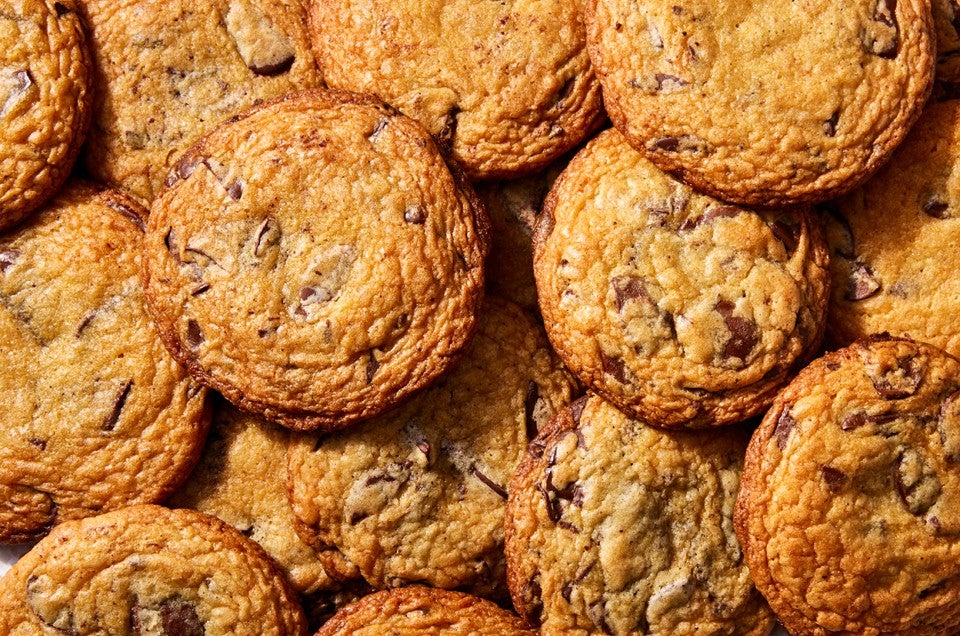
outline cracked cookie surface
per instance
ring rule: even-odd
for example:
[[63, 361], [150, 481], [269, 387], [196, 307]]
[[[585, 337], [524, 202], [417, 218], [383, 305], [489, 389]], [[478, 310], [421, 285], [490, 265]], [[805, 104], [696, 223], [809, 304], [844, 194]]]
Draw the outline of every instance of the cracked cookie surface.
[[4, 404], [0, 424], [0, 542], [24, 542], [41, 537], [56, 523], [136, 503], [161, 502], [186, 477], [200, 453], [210, 417], [205, 406], [205, 391], [168, 355], [147, 316], [139, 273], [146, 211], [123, 194], [82, 182], [71, 182], [27, 222], [0, 236], [0, 403]]
[[0, 630], [12, 636], [64, 633], [80, 636], [98, 634], [134, 635], [155, 634], [190, 636], [306, 636], [303, 612], [279, 569], [258, 545], [218, 519], [191, 510], [171, 510], [155, 505], [142, 505], [63, 524], [18, 561], [0, 582]]
[[473, 333], [483, 289], [483, 261], [488, 248], [488, 221], [471, 188], [450, 171], [424, 128], [371, 97], [321, 90], [294, 94], [260, 106], [213, 131], [181, 158], [171, 176], [171, 186], [153, 204], [148, 222], [143, 273], [150, 311], [168, 348], [199, 380], [223, 393], [233, 404], [294, 429], [335, 429], [375, 415], [428, 385], [454, 362]]
[[678, 3], [656, 0], [588, 0], [586, 4], [588, 47], [603, 88], [604, 102], [613, 123], [654, 163], [705, 193], [743, 205], [775, 206], [827, 200], [856, 187], [882, 165], [918, 117], [932, 87], [935, 42], [930, 5], [926, 0], [829, 0], [782, 0]]
[[764, 636], [772, 626], [775, 618], [752, 585], [733, 527], [733, 512], [747, 438], [745, 430], [726, 429], [715, 433], [665, 431], [630, 419], [596, 395], [588, 394], [560, 413], [530, 446], [512, 481], [506, 519], [506, 549], [511, 596], [518, 611], [544, 634], [580, 636], [590, 634], [643, 635], [734, 634]]
[[960, 362], [937, 348], [908, 340], [877, 335], [815, 360], [779, 395], [749, 444], [735, 519], [736, 527], [753, 578], [789, 632], [796, 635], [855, 634], [955, 634], [960, 626], [960, 390]]
[[649, 423], [669, 427], [706, 427], [740, 421], [764, 409], [795, 368], [815, 354], [823, 332], [828, 292], [827, 249], [816, 217], [803, 208], [763, 213], [725, 204], [697, 192], [665, 175], [626, 143], [619, 131], [604, 131], [573, 159], [548, 195], [534, 238], [534, 264], [539, 300], [550, 340], [562, 359], [587, 385], [628, 412]]

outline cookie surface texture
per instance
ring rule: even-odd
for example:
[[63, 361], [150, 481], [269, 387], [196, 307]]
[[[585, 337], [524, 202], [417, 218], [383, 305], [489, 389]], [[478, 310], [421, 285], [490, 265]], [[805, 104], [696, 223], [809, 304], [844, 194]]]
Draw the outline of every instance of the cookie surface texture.
[[924, 635], [956, 633], [960, 625], [960, 447], [960, 361], [932, 346], [878, 335], [821, 357], [803, 370], [779, 396], [750, 441], [736, 514], [736, 528], [753, 578], [788, 631], [794, 635], [859, 634], [899, 634]]
[[85, 34], [73, 0], [4, 0], [0, 5], [0, 130], [0, 227], [9, 227], [34, 210], [56, 192], [68, 177], [89, 125], [93, 77]]
[[766, 635], [774, 623], [773, 615], [751, 583], [733, 527], [733, 512], [747, 438], [745, 431], [729, 429], [712, 434], [664, 431], [630, 419], [598, 396], [587, 394], [555, 418], [530, 447], [511, 484], [506, 524], [508, 571], [511, 594], [517, 611], [546, 635], [741, 634]]
[[79, 0], [90, 29], [90, 40], [96, 63], [96, 90], [94, 123], [82, 158], [86, 169], [99, 180], [123, 188], [148, 205], [158, 195], [171, 168], [180, 155], [211, 129], [254, 104], [300, 89], [317, 87], [321, 80], [309, 42], [304, 8], [298, 0]]
[[139, 274], [145, 210], [121, 193], [80, 182], [71, 182], [27, 222], [0, 237], [0, 402], [5, 405], [0, 422], [0, 542], [24, 542], [42, 537], [56, 523], [132, 504], [159, 502], [185, 479], [200, 453], [209, 420], [204, 390], [169, 356], [148, 319]]
[[339, 548], [375, 588], [392, 587], [421, 581], [437, 587], [465, 589], [484, 596], [505, 596], [505, 565], [503, 561], [503, 516], [509, 479], [535, 431], [572, 398], [573, 379], [552, 354], [542, 332], [519, 307], [488, 297], [479, 332], [462, 360], [450, 373], [405, 406], [349, 430], [319, 438], [306, 435], [292, 444], [289, 459], [289, 480], [293, 509], [309, 539]]
[[587, 0], [586, 7], [589, 52], [603, 87], [604, 102], [613, 123], [656, 165], [704, 192], [737, 204], [771, 206], [828, 200], [857, 186], [879, 168], [914, 123], [932, 87], [935, 42], [929, 1], [913, 0], [802, 1], [776, 0], [684, 4], [655, 0]]
[[384, 0], [310, 0], [311, 34], [325, 79], [331, 87], [374, 94], [420, 122], [450, 150], [472, 179], [516, 176], [540, 169], [577, 144], [598, 125], [602, 117], [599, 85], [591, 69], [586, 50], [581, 1], [577, 0], [515, 0], [508, 3], [478, 3], [460, 0], [389, 2]]
[[147, 230], [144, 276], [150, 308], [166, 345], [191, 372], [240, 407], [296, 429], [339, 428], [388, 408], [429, 383], [454, 361], [473, 332], [483, 286], [482, 266], [488, 239], [485, 213], [473, 194], [451, 172], [421, 126], [372, 98], [336, 92], [308, 91], [262, 105], [211, 133], [181, 159], [172, 175], [172, 186], [153, 204]]
[[816, 217], [803, 209], [757, 212], [719, 202], [668, 177], [626, 144], [622, 135], [612, 129], [598, 136], [572, 160], [547, 197], [534, 239], [534, 266], [540, 304], [551, 342], [565, 363], [591, 388], [646, 423], [670, 427], [706, 427], [739, 421], [764, 409], [795, 367], [814, 354], [822, 336], [828, 291], [827, 250]]
[[220, 520], [191, 510], [172, 510], [152, 505], [135, 506], [59, 526], [27, 554], [0, 581], [0, 630], [15, 636], [34, 634], [180, 634], [194, 636], [244, 635], [301, 636], [306, 634], [303, 612], [279, 570], [259, 546]]

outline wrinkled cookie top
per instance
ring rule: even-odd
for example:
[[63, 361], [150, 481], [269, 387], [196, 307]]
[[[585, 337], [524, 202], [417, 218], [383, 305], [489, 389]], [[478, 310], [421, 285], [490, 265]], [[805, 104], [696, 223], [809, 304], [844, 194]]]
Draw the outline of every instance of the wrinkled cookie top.
[[384, 410], [431, 382], [455, 360], [473, 332], [483, 286], [482, 263], [487, 251], [487, 218], [471, 189], [451, 173], [429, 136], [419, 125], [372, 98], [337, 92], [307, 91], [264, 104], [215, 130], [184, 156], [171, 174], [170, 186], [152, 206], [145, 248], [144, 278], [151, 312], [169, 349], [196, 376], [234, 403], [293, 429], [340, 428]]
[[145, 210], [124, 195], [89, 184], [73, 181], [26, 223], [0, 237], [0, 401], [0, 542], [23, 542], [41, 537], [56, 523], [136, 503], [160, 502], [185, 478], [199, 455], [207, 429], [206, 392], [168, 355], [147, 316], [139, 272]]
[[263, 100], [278, 97], [296, 89], [318, 87], [321, 81], [309, 43], [305, 12], [299, 0], [80, 0], [90, 31], [90, 40], [96, 64], [96, 90], [93, 126], [84, 153], [84, 165], [96, 178], [125, 189], [148, 204], [159, 194], [167, 175], [181, 154], [216, 125]]
[[210, 516], [188, 510], [173, 510], [144, 504], [61, 525], [17, 562], [0, 582], [0, 631], [10, 635], [69, 634], [78, 636], [98, 634], [180, 636], [302, 636], [306, 634], [303, 612], [281, 573], [261, 548], [231, 527]]
[[877, 335], [815, 360], [781, 393], [752, 438], [746, 460], [735, 524], [754, 580], [791, 634], [889, 634], [918, 635], [955, 633], [960, 626], [960, 382], [960, 361], [931, 346]]
[[828, 332], [840, 346], [873, 333], [888, 332], [894, 335], [906, 335], [945, 349], [953, 355], [960, 355], [960, 279], [956, 275], [956, 262], [945, 255], [953, 254], [960, 237], [960, 101], [932, 103], [891, 160], [874, 178], [845, 198], [824, 205], [827, 237], [831, 251], [830, 268], [833, 282]]
[[482, 595], [505, 595], [505, 568], [503, 558], [503, 517], [508, 483], [529, 439], [561, 408], [572, 399], [574, 380], [552, 353], [542, 331], [518, 306], [488, 297], [476, 337], [461, 362], [441, 380], [401, 408], [345, 431], [323, 437], [304, 436], [295, 439], [289, 454], [289, 480], [293, 510], [310, 542], [338, 547], [374, 587], [392, 587], [421, 581], [439, 587], [468, 589]]
[[380, 636], [384, 634], [399, 636], [532, 636], [537, 632], [530, 629], [515, 615], [486, 600], [458, 592], [422, 587], [407, 587], [378, 592], [367, 596], [343, 609], [321, 628], [315, 636]]
[[47, 200], [67, 178], [88, 127], [90, 116], [92, 73], [85, 35], [73, 0], [3, 0], [0, 4], [0, 228], [12, 225]]
[[546, 635], [616, 634], [624, 635], [767, 634], [774, 622], [773, 615], [751, 583], [733, 527], [733, 512], [746, 441], [745, 431], [729, 429], [716, 433], [668, 432], [628, 418], [597, 396], [589, 395], [565, 409], [531, 445], [512, 482], [506, 523], [508, 576], [512, 598], [520, 613]]
[[586, 54], [581, 0], [516, 0], [478, 3], [470, 0], [438, 0], [426, 3], [419, 0], [313, 0], [309, 2], [314, 46], [326, 81], [332, 87], [375, 94], [421, 123], [463, 164], [470, 178], [510, 177], [540, 169], [577, 144], [601, 122], [600, 88]]
[[622, 135], [611, 129], [597, 137], [571, 161], [547, 198], [534, 241], [534, 265], [541, 308], [550, 339], [562, 359], [588, 386], [644, 421], [661, 426], [703, 427], [739, 421], [764, 409], [794, 367], [813, 355], [819, 345], [826, 311], [828, 277], [826, 248], [816, 217], [800, 209], [761, 213], [719, 202], [668, 177], [626, 144]]
[[931, 89], [935, 52], [930, 3], [926, 0], [783, 0], [677, 3], [664, 0], [587, 0], [586, 7], [589, 52], [603, 87], [605, 106], [615, 125], [656, 164], [701, 190], [725, 200], [750, 205], [780, 205], [827, 200], [859, 185], [883, 163], [916, 119]]

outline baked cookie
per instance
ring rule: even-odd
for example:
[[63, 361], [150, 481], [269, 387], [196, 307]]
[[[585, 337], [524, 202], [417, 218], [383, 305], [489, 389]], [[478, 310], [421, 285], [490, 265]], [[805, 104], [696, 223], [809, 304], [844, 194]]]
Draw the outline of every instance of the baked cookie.
[[489, 601], [459, 592], [421, 587], [409, 587], [378, 592], [367, 596], [341, 610], [317, 632], [316, 636], [378, 635], [411, 636], [431, 635], [436, 636], [534, 636], [535, 632], [526, 627], [518, 617]]
[[869, 334], [883, 332], [909, 336], [937, 346], [954, 355], [960, 355], [960, 282], [953, 259], [942, 255], [952, 254], [960, 240], [960, 101], [950, 101], [932, 104], [890, 161], [876, 176], [855, 192], [826, 206], [825, 220], [831, 252], [830, 268], [833, 281], [828, 328], [831, 339], [842, 346]]
[[960, 0], [932, 0], [931, 4], [937, 44], [937, 55], [935, 77], [937, 83], [955, 84], [960, 81]]
[[151, 503], [161, 501], [186, 478], [201, 451], [209, 420], [204, 390], [167, 353], [147, 317], [139, 274], [145, 210], [124, 195], [86, 183], [72, 181], [26, 223], [0, 237], [0, 402], [5, 406], [0, 413], [0, 542], [26, 542], [43, 536], [56, 523], [136, 503]]
[[278, 97], [297, 89], [317, 87], [322, 83], [309, 42], [305, 10], [299, 0], [79, 0], [90, 28], [90, 40], [96, 62], [96, 93], [93, 126], [82, 158], [86, 169], [99, 180], [122, 187], [149, 205], [158, 194], [179, 156], [216, 125], [245, 109], [267, 99]]
[[733, 512], [747, 439], [745, 430], [726, 430], [718, 434], [665, 431], [631, 419], [595, 395], [588, 395], [561, 412], [530, 446], [511, 483], [506, 520], [506, 551], [511, 595], [518, 612], [545, 635], [627, 634], [733, 634], [766, 636], [775, 621], [772, 614], [752, 584], [733, 527]]
[[588, 386], [643, 422], [666, 427], [708, 427], [742, 420], [764, 409], [792, 373], [816, 352], [823, 332], [828, 290], [827, 250], [816, 216], [803, 209], [759, 212], [724, 204], [671, 179], [629, 146], [618, 131], [604, 131], [573, 159], [548, 196], [534, 239], [534, 265], [540, 305], [550, 339], [561, 358]]
[[376, 95], [424, 125], [451, 152], [472, 179], [519, 176], [542, 168], [584, 139], [603, 119], [599, 87], [586, 53], [581, 0], [518, 0], [484, 3], [444, 1], [425, 4], [416, 0], [309, 0], [312, 39], [325, 80], [332, 87]]
[[541, 330], [518, 306], [489, 297], [475, 339], [459, 364], [433, 386], [399, 409], [342, 432], [323, 437], [301, 436], [293, 439], [289, 454], [289, 485], [292, 506], [306, 540], [339, 548], [374, 588], [394, 587], [417, 582], [445, 588], [461, 588], [480, 595], [506, 597], [503, 555], [503, 516], [508, 482], [526, 447], [541, 425], [572, 399], [573, 379], [553, 355]]
[[783, 390], [753, 436], [747, 454], [736, 515], [736, 527], [753, 579], [789, 632], [795, 636], [835, 634], [909, 634], [915, 636], [956, 633], [960, 627], [960, 415], [960, 361], [929, 345], [884, 335], [864, 340], [814, 361]]
[[928, 0], [780, 0], [682, 3], [651, 0], [586, 0], [587, 33], [590, 56], [602, 84], [605, 106], [615, 126], [655, 164], [705, 193], [740, 205], [775, 206], [821, 201], [838, 196], [862, 183], [886, 160], [916, 120], [933, 84], [935, 38]]
[[385, 410], [430, 383], [453, 363], [473, 332], [483, 287], [483, 264], [488, 242], [487, 218], [471, 189], [448, 169], [435, 145], [420, 125], [373, 98], [340, 92], [308, 91], [263, 104], [213, 131], [181, 158], [171, 176], [171, 186], [154, 203], [148, 223], [143, 275], [150, 309], [166, 346], [200, 381], [222, 392], [232, 403], [294, 429], [339, 429]]
[[93, 96], [91, 63], [84, 31], [73, 0], [1, 0], [0, 5], [0, 229], [13, 225], [48, 200], [67, 179], [89, 126], [91, 101]]
[[303, 612], [279, 569], [258, 545], [218, 519], [191, 510], [171, 510], [155, 505], [142, 505], [63, 524], [25, 555], [0, 581], [0, 631], [6, 635], [62, 633], [77, 635], [100, 634], [133, 635], [147, 634], [208, 635], [306, 635]]

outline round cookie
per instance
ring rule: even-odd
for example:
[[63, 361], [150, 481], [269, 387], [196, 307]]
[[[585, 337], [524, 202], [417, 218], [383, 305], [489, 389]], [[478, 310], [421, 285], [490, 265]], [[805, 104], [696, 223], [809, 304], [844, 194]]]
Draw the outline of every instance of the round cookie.
[[753, 579], [789, 632], [795, 636], [835, 634], [899, 634], [917, 636], [954, 633], [960, 628], [960, 415], [960, 361], [929, 345], [883, 335], [857, 342], [810, 363], [778, 397], [749, 444], [735, 518], [736, 526]]
[[873, 333], [888, 332], [900, 336], [909, 336], [934, 345], [960, 357], [960, 285], [954, 260], [945, 256], [953, 253], [960, 237], [960, 101], [932, 103], [888, 164], [860, 189], [824, 207], [829, 211], [824, 215], [831, 252], [830, 266], [832, 285], [828, 334], [840, 346]]
[[46, 534], [54, 524], [135, 503], [153, 503], [162, 500], [185, 479], [200, 454], [209, 421], [204, 390], [166, 352], [147, 316], [139, 276], [145, 210], [122, 194], [81, 182], [70, 182], [28, 222], [0, 237], [0, 401], [4, 406], [0, 418], [0, 542], [27, 542]]
[[703, 192], [741, 205], [774, 206], [821, 201], [843, 194], [866, 180], [889, 156], [918, 117], [932, 87], [935, 43], [930, 5], [926, 0], [742, 0], [722, 3], [700, 2], [681, 6], [671, 1], [587, 0], [586, 5], [588, 49], [603, 88], [604, 103], [615, 126], [655, 164]]
[[525, 626], [519, 618], [491, 602], [459, 592], [421, 587], [407, 587], [378, 592], [367, 596], [341, 610], [317, 632], [316, 636], [380, 635], [389, 633], [394, 636], [532, 636], [536, 633]]
[[91, 64], [85, 34], [73, 0], [3, 0], [0, 4], [0, 146], [0, 229], [11, 226], [39, 207], [55, 193], [67, 179], [89, 126], [91, 102], [93, 97]]
[[534, 239], [534, 266], [541, 309], [550, 339], [561, 358], [588, 386], [640, 420], [663, 427], [709, 427], [743, 420], [763, 410], [791, 374], [817, 351], [823, 332], [828, 290], [827, 249], [816, 217], [803, 209], [758, 212], [721, 203], [670, 178], [628, 146], [620, 132], [609, 129], [593, 140], [573, 159], [548, 195]]
[[96, 89], [94, 121], [82, 159], [87, 170], [99, 180], [123, 188], [148, 205], [155, 199], [179, 156], [216, 125], [255, 104], [300, 89], [320, 86], [321, 80], [309, 42], [305, 10], [299, 0], [82, 0], [82, 8], [90, 28], [90, 40], [96, 62]]
[[489, 297], [477, 334], [464, 358], [449, 374], [401, 408], [337, 434], [294, 438], [289, 454], [289, 486], [292, 506], [302, 535], [310, 542], [334, 546], [359, 568], [365, 579], [377, 589], [419, 582], [439, 587], [464, 589], [483, 596], [506, 596], [503, 554], [503, 517], [508, 481], [538, 427], [572, 399], [574, 381], [551, 352], [543, 332], [520, 307]]
[[181, 158], [171, 176], [171, 185], [153, 204], [148, 224], [143, 274], [150, 311], [168, 348], [200, 381], [220, 391], [234, 404], [294, 429], [337, 429], [385, 410], [429, 384], [455, 361], [473, 331], [483, 288], [483, 265], [488, 239], [486, 216], [471, 189], [448, 169], [435, 145], [421, 126], [371, 97], [320, 90], [298, 93], [258, 106], [212, 132]]
[[281, 572], [258, 545], [218, 519], [191, 510], [171, 510], [155, 505], [140, 505], [61, 525], [29, 552], [0, 581], [0, 632], [17, 635], [48, 633], [137, 635], [144, 634], [305, 636], [304, 614]]
[[603, 119], [600, 91], [586, 52], [581, 0], [519, 0], [484, 3], [448, 0], [436, 2], [368, 0], [310, 0], [311, 35], [325, 79], [331, 87], [374, 94], [420, 122], [450, 150], [472, 179], [518, 176], [538, 170], [581, 142]]
[[595, 395], [587, 395], [560, 413], [530, 446], [511, 483], [506, 520], [506, 551], [511, 595], [518, 612], [545, 635], [628, 634], [746, 634], [765, 636], [774, 624], [774, 617], [752, 584], [733, 527], [733, 512], [747, 437], [743, 430], [726, 430], [718, 434], [665, 431], [631, 419]]

